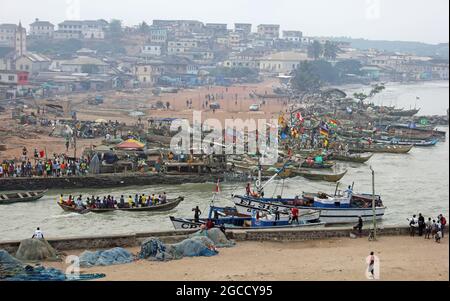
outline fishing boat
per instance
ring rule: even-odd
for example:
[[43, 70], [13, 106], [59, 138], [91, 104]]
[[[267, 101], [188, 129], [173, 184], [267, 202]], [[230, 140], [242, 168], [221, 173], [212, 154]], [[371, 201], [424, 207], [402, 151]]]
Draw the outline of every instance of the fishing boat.
[[[236, 197], [234, 201], [237, 212], [240, 216], [252, 216], [253, 211], [258, 211], [269, 215], [271, 220], [274, 216], [274, 213], [277, 212], [280, 214], [280, 221], [289, 220], [290, 216], [291, 209], [295, 207], [295, 206], [273, 202], [278, 199], [256, 199], [250, 198], [244, 199], [241, 197]], [[300, 222], [315, 222], [320, 220], [320, 210], [316, 210], [311, 208], [299, 211], [298, 218]]]
[[294, 174], [298, 176], [301, 176], [310, 180], [314, 180], [332, 182], [337, 182], [341, 180], [345, 175], [347, 172], [347, 170], [341, 173], [334, 174], [330, 173], [316, 173], [309, 171], [311, 170], [300, 169], [296, 169], [298, 170], [293, 170]]
[[393, 116], [412, 117], [420, 111], [420, 107], [419, 109], [415, 109], [407, 110], [401, 109], [397, 110], [395, 109], [389, 112], [388, 114], [392, 116]]
[[437, 145], [438, 139], [424, 140], [408, 140], [392, 138], [384, 137], [379, 139], [375, 139], [374, 142], [377, 143], [389, 145], [411, 145], [421, 147], [425, 147]]
[[197, 220], [188, 218], [178, 218], [171, 216], [169, 217], [173, 225], [175, 230], [188, 229], [196, 229], [201, 227], [206, 224], [208, 220], [211, 220], [216, 228], [224, 227], [228, 229], [240, 230], [245, 229], [281, 229], [304, 228], [324, 226], [324, 223], [316, 220], [312, 221], [307, 221], [303, 220], [296, 223], [290, 223], [290, 221], [285, 219], [276, 221], [273, 215], [258, 215], [254, 209], [252, 216], [240, 216], [237, 212], [232, 215], [224, 214], [225, 210], [231, 211], [231, 208], [227, 207], [219, 207], [211, 206], [210, 209], [208, 218], [201, 218]]
[[329, 157], [330, 159], [340, 161], [351, 162], [360, 163], [364, 163], [368, 161], [373, 155], [373, 153], [368, 153], [367, 155], [361, 154], [353, 154], [347, 153], [349, 154], [332, 153]]
[[39, 191], [32, 191], [9, 193], [4, 194], [0, 194], [0, 204], [8, 204], [22, 202], [28, 202], [35, 201], [43, 197], [47, 191], [48, 190], [41, 190]]
[[311, 164], [305, 161], [301, 165], [302, 168], [311, 169], [331, 169], [334, 165], [335, 167], [335, 162], [327, 161], [328, 162], [318, 163], [314, 162]]
[[169, 199], [168, 198], [167, 203], [147, 206], [142, 207], [124, 208], [89, 208], [90, 212], [97, 213], [101, 213], [119, 211], [141, 212], [148, 211], [168, 211], [173, 209], [179, 205], [184, 199], [184, 197], [179, 197], [175, 199]]
[[75, 213], [84, 214], [90, 212], [90, 209], [88, 208], [80, 208], [63, 204], [59, 202], [58, 203], [58, 204], [63, 210], [67, 212], [71, 212]]
[[377, 153], [408, 153], [413, 147], [413, 145], [392, 145], [374, 144], [370, 145], [372, 146], [367, 145], [361, 146], [351, 146], [349, 147], [349, 151], [355, 153], [364, 153], [368, 152]]
[[[373, 217], [372, 203], [371, 196], [364, 194], [357, 194], [351, 197], [341, 196], [333, 196], [321, 193], [316, 194], [311, 194], [294, 198], [278, 198], [274, 199], [260, 198], [255, 198], [251, 196], [246, 196], [234, 195], [235, 203], [237, 208], [242, 205], [246, 206], [247, 204], [258, 203], [280, 204], [296, 207], [301, 211], [306, 210], [320, 210], [320, 221], [326, 224], [334, 224], [357, 223], [359, 216], [364, 221], [370, 221]], [[376, 196], [376, 201], [375, 214], [377, 219], [382, 219], [386, 208], [382, 204], [380, 196]]]

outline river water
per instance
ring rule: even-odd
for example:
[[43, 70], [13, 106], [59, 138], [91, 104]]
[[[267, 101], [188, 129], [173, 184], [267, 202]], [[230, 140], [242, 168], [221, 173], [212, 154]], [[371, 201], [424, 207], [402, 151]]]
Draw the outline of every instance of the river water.
[[[30, 237], [36, 227], [40, 227], [48, 238], [131, 233], [173, 229], [168, 216], [185, 217], [193, 217], [192, 208], [198, 205], [206, 217], [216, 183], [195, 184], [118, 188], [91, 190], [53, 190], [48, 192], [45, 197], [35, 203], [5, 205], [0, 207], [0, 241], [24, 239]], [[371, 193], [371, 176], [369, 165], [375, 170], [375, 189], [377, 194], [381, 194], [384, 203], [387, 207], [386, 213], [382, 221], [382, 225], [407, 225], [406, 218], [420, 212], [426, 216], [435, 217], [441, 213], [449, 217], [449, 148], [448, 127], [443, 127], [447, 132], [446, 142], [439, 142], [436, 146], [427, 148], [414, 148], [407, 154], [376, 154], [365, 164], [339, 162], [337, 170], [349, 169], [342, 181], [341, 188], [354, 183], [354, 191]], [[178, 207], [169, 212], [160, 213], [132, 212], [117, 212], [102, 214], [89, 213], [83, 215], [63, 212], [56, 203], [59, 193], [67, 194], [124, 195], [133, 195], [137, 193], [160, 193], [164, 191], [171, 197], [181, 195], [186, 198]], [[377, 96], [376, 102], [408, 108], [415, 105], [416, 95], [420, 97], [421, 114], [445, 114], [448, 107], [449, 91], [448, 82], [432, 82], [409, 85], [390, 84], [382, 95]], [[322, 191], [333, 193], [336, 184], [310, 181], [299, 177], [290, 179], [273, 181], [265, 190], [266, 196], [279, 195], [282, 191], [284, 196], [298, 195], [302, 192], [315, 192]], [[221, 183], [221, 191], [216, 200], [217, 205], [232, 206], [231, 194], [244, 192], [245, 183]], [[354, 88], [350, 92], [362, 90]]]

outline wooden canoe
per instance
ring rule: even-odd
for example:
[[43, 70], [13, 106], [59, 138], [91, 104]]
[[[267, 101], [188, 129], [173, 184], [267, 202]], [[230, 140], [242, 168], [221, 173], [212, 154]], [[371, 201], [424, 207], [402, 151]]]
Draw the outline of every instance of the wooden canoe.
[[301, 166], [302, 168], [309, 169], [331, 169], [335, 164], [334, 162], [328, 161], [329, 162], [319, 163], [314, 163], [311, 165], [310, 166], [307, 162], [303, 162]]
[[333, 154], [331, 157], [333, 160], [349, 162], [362, 163], [364, 163], [368, 161], [373, 155], [373, 153], [370, 153], [370, 154], [366, 156], [360, 155], [351, 154], [347, 155]]
[[154, 205], [145, 207], [125, 208], [90, 208], [89, 211], [95, 213], [101, 213], [117, 211], [130, 211], [134, 212], [155, 211], [168, 211], [173, 209], [179, 205], [184, 199], [184, 197], [179, 197], [175, 199], [171, 199], [167, 200], [167, 203], [163, 204]]
[[308, 170], [304, 170], [300, 169], [295, 171], [295, 174], [311, 180], [315, 180], [331, 182], [337, 182], [341, 180], [345, 175], [348, 171], [346, 169], [343, 173], [336, 174], [314, 173]]
[[354, 147], [350, 147], [349, 150], [350, 152], [357, 153], [371, 152], [374, 153], [408, 153], [413, 147], [413, 145], [402, 146], [400, 145], [374, 145], [376, 146]]
[[28, 202], [35, 201], [43, 197], [47, 191], [48, 190], [41, 190], [39, 191], [30, 191], [1, 194], [0, 195], [0, 204], [8, 204], [20, 202]]

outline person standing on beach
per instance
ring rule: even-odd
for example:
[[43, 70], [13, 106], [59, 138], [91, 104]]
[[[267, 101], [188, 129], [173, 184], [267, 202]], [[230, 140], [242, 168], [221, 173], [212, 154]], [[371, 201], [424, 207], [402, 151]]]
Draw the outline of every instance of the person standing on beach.
[[432, 222], [430, 217], [426, 223], [425, 228], [426, 233], [425, 231], [425, 239], [429, 239], [432, 231]]
[[194, 211], [194, 221], [198, 223], [199, 222], [199, 218], [201, 214], [201, 212], [198, 206], [197, 206], [191, 210]]
[[353, 228], [355, 231], [357, 228], [359, 236], [361, 236], [362, 235], [363, 221], [361, 216], [358, 217], [358, 221], [357, 226], [356, 224]]
[[32, 237], [32, 238], [43, 239], [44, 239], [44, 237], [43, 233], [38, 226], [37, 228]]
[[419, 213], [418, 222], [418, 232], [419, 236], [422, 236], [423, 235], [423, 231], [425, 226], [425, 220], [421, 213]]
[[441, 230], [442, 238], [444, 238], [445, 227], [446, 225], [446, 221], [445, 217], [441, 214], [440, 213], [440, 218]]
[[416, 218], [416, 214], [415, 216], [414, 214], [412, 219], [408, 219], [409, 221], [410, 230], [410, 234], [413, 238], [415, 235], [416, 230], [418, 223], [418, 219]]

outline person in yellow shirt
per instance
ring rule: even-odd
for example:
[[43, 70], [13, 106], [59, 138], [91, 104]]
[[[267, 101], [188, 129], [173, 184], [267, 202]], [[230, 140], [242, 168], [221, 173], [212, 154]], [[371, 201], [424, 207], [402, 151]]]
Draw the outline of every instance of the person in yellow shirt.
[[145, 206], [147, 198], [146, 198], [145, 194], [142, 194], [141, 202], [141, 206]]
[[59, 198], [59, 202], [60, 204], [64, 204], [63, 194], [61, 194]]
[[129, 208], [132, 208], [134, 204], [133, 199], [131, 196], [131, 194], [128, 199], [128, 202]]

